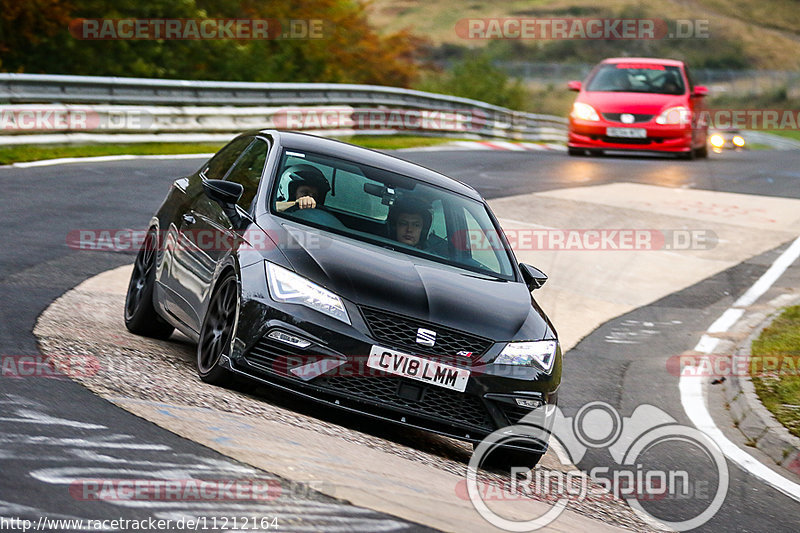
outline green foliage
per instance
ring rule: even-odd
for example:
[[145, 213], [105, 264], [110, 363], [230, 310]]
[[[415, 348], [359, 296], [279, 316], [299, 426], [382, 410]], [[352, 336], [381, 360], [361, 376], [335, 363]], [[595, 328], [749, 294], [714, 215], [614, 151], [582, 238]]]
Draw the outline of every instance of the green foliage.
[[437, 73], [430, 73], [416, 88], [427, 91], [458, 96], [482, 101], [508, 108], [520, 110], [524, 109], [529, 99], [527, 92], [521, 81], [512, 79], [502, 70], [494, 66], [488, 53], [482, 53], [475, 56], [466, 58], [457, 63], [448, 71], [441, 74]]
[[739, 109], [780, 109], [797, 110], [800, 106], [800, 98], [794, 97], [789, 97], [788, 88], [784, 85], [771, 90], [766, 90], [758, 94], [749, 94], [745, 92], [729, 93], [725, 93], [717, 95], [712, 95], [708, 102], [709, 107], [714, 108]]
[[[0, 16], [0, 49], [3, 53], [0, 69], [13, 72], [249, 81], [340, 82], [409, 86], [416, 78], [416, 53], [421, 40], [404, 31], [382, 37], [369, 25], [363, 5], [355, 0], [276, 0], [269, 2], [254, 0], [151, 0], [144, 2], [133, 0], [71, 0], [70, 4], [56, 0], [34, 0], [27, 4], [18, 0], [0, 0], [0, 8], [8, 12]], [[67, 28], [70, 21], [78, 18], [97, 19], [232, 19], [265, 19], [282, 21], [281, 30], [286, 30], [288, 20], [321, 20], [323, 31], [322, 39], [178, 40], [81, 40], [70, 34]], [[58, 13], [60, 18], [55, 27], [48, 18], [48, 9]], [[43, 5], [46, 12], [36, 15]]]

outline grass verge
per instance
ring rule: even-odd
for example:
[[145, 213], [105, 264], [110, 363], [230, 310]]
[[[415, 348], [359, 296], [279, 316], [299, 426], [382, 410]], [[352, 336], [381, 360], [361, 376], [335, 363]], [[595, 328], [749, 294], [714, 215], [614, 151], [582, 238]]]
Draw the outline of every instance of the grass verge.
[[800, 141], [800, 130], [767, 130], [763, 132], [784, 137]]
[[758, 339], [753, 341], [751, 350], [753, 357], [750, 369], [756, 392], [764, 405], [792, 434], [800, 437], [800, 369], [797, 364], [800, 359], [800, 305], [786, 308], [781, 314], [769, 327], [763, 330]]
[[341, 137], [339, 140], [367, 148], [381, 150], [389, 150], [433, 146], [444, 144], [463, 139], [419, 136], [382, 136], [356, 135], [348, 137]]
[[[0, 147], [0, 166], [18, 162], [23, 162], [70, 157], [86, 157], [116, 155], [157, 155], [203, 153], [214, 153], [222, 147], [225, 143], [138, 143], [134, 144], [102, 144], [80, 145], [20, 145]], [[459, 139], [417, 136], [379, 136], [357, 135], [340, 139], [344, 141], [369, 148], [387, 150], [431, 146], [447, 143]]]
[[198, 153], [213, 153], [220, 149], [223, 143], [138, 143], [134, 144], [102, 144], [80, 145], [20, 145], [0, 147], [0, 164], [72, 157], [86, 157], [116, 155], [152, 155]]

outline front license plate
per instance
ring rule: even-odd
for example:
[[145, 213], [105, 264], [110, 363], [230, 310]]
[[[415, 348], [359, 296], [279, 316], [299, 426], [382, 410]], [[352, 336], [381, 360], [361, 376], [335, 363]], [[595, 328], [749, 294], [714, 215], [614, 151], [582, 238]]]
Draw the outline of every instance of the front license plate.
[[470, 375], [469, 370], [445, 364], [378, 346], [372, 346], [367, 363], [368, 367], [449, 389], [464, 392]]
[[611, 137], [632, 138], [647, 138], [647, 130], [644, 128], [622, 128], [608, 127], [606, 132], [607, 136]]

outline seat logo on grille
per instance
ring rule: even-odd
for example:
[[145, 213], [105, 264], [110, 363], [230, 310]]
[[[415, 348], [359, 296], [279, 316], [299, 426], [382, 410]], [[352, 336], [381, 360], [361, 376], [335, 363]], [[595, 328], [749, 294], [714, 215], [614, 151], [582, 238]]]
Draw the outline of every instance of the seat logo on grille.
[[627, 113], [623, 113], [620, 118], [622, 123], [629, 124], [634, 123], [635, 119], [634, 115]]
[[421, 345], [426, 346], [432, 347], [435, 345], [436, 337], [436, 332], [428, 329], [422, 328], [418, 328], [416, 338], [416, 342]]

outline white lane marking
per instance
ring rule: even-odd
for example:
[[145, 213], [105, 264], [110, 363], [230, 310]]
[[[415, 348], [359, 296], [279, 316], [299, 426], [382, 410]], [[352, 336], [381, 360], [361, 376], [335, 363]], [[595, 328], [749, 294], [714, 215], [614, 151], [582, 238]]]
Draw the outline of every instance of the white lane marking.
[[502, 218], [498, 218], [498, 221], [502, 223], [505, 222], [507, 223], [521, 225], [535, 228], [546, 229], [555, 229], [555, 227], [542, 225], [528, 222], [520, 221], [514, 219]]
[[31, 399], [16, 395], [6, 393], [2, 393], [0, 396], [7, 399], [0, 399], [0, 404], [5, 404], [30, 407], [35, 407], [44, 409], [45, 407], [41, 402], [35, 401]]
[[[683, 374], [679, 381], [679, 386], [683, 408], [694, 425], [714, 440], [728, 458], [753, 475], [760, 478], [769, 485], [797, 501], [800, 501], [800, 485], [786, 478], [759, 462], [727, 438], [715, 424], [706, 406], [704, 391], [705, 387], [705, 380]], [[772, 285], [800, 255], [800, 238], [799, 236], [750, 289], [743, 295], [710, 326], [708, 333], [720, 333], [728, 330], [744, 313], [744, 307], [753, 303], [769, 289]], [[694, 351], [710, 354], [720, 340], [703, 334]]]
[[33, 445], [74, 446], [92, 448], [126, 449], [166, 451], [171, 449], [168, 446], [155, 444], [145, 444], [114, 442], [105, 442], [101, 439], [61, 438], [55, 437], [37, 436], [21, 434], [8, 434], [0, 436], [0, 443], [5, 444], [28, 444]]
[[171, 159], [186, 159], [203, 158], [207, 159], [214, 155], [213, 153], [199, 153], [197, 154], [175, 154], [171, 155], [167, 154], [155, 155], [119, 155], [105, 156], [83, 157], [73, 157], [34, 161], [13, 163], [9, 165], [2, 165], [0, 168], [26, 168], [78, 163], [89, 163], [130, 160], [143, 159], [152, 159], [156, 160]]
[[33, 410], [19, 409], [15, 411], [19, 418], [5, 417], [0, 417], [0, 422], [28, 423], [46, 425], [57, 425], [82, 429], [107, 429], [106, 426], [75, 421], [51, 416]]
[[661, 330], [657, 329], [650, 329], [657, 327], [670, 327], [681, 323], [681, 321], [657, 322], [630, 320], [625, 320], [618, 326], [612, 327], [611, 331], [604, 338], [606, 343], [625, 344], [638, 344], [649, 341], [651, 337], [661, 334]]

